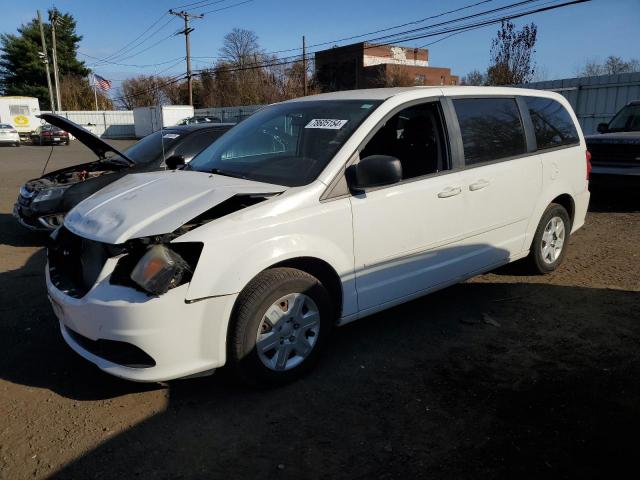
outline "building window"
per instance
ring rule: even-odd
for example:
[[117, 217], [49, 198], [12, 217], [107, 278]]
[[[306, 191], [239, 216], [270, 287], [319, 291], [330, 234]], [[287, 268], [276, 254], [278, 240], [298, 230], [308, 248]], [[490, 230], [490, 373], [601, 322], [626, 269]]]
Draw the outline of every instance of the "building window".
[[20, 115], [27, 116], [29, 115], [29, 108], [28, 106], [20, 105], [10, 105], [9, 108], [10, 112], [10, 116], [16, 116]]
[[425, 75], [420, 74], [416, 74], [415, 77], [415, 85], [425, 85]]

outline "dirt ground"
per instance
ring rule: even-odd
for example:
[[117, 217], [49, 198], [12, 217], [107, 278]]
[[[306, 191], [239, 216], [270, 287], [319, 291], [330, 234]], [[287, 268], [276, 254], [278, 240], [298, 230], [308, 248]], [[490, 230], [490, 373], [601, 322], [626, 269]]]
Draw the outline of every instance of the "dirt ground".
[[[9, 214], [21, 183], [40, 174], [50, 147], [0, 148], [0, 478], [297, 478], [323, 479], [344, 478], [381, 479], [436, 478], [614, 478], [637, 469], [640, 412], [640, 198], [637, 193], [595, 192], [586, 226], [571, 238], [569, 252], [561, 269], [546, 277], [524, 277], [517, 266], [510, 266], [336, 330], [328, 352], [314, 372], [295, 384], [269, 391], [246, 391], [228, 384], [219, 376], [149, 385], [130, 383], [107, 376], [65, 346], [46, 298], [43, 276], [44, 256], [42, 239], [23, 230]], [[91, 159], [91, 154], [79, 145], [56, 147], [49, 169]]]

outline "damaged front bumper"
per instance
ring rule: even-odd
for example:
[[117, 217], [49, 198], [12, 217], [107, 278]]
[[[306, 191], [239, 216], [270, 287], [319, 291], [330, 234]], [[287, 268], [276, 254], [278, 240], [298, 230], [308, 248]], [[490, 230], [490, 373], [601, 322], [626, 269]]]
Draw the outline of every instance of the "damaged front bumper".
[[185, 299], [188, 283], [173, 289], [161, 296], [153, 297], [132, 288], [109, 284], [110, 273], [116, 264], [116, 259], [109, 259], [93, 288], [83, 298], [74, 298], [60, 291], [51, 281], [48, 264], [46, 270], [46, 281], [49, 298], [60, 325], [63, 338], [72, 349], [107, 373], [133, 381], [155, 382], [208, 373], [224, 365], [226, 358], [226, 340], [228, 320], [237, 295], [228, 295], [187, 303]]

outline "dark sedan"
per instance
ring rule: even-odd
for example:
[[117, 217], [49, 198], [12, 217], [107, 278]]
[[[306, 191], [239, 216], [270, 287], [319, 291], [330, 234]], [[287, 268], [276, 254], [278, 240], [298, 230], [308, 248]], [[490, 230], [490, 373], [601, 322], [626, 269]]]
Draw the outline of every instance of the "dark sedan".
[[38, 127], [31, 135], [31, 143], [39, 145], [47, 145], [62, 144], [69, 145], [70, 141], [69, 133], [61, 128], [50, 124], [46, 124]]
[[51, 114], [42, 114], [41, 118], [69, 132], [95, 153], [98, 159], [93, 161], [47, 173], [41, 177], [30, 180], [22, 186], [13, 213], [22, 225], [32, 230], [50, 231], [61, 225], [67, 212], [80, 202], [97, 191], [127, 174], [174, 168], [181, 164], [188, 163], [192, 158], [231, 128], [233, 124], [200, 124], [168, 127], [147, 136], [127, 149], [121, 152], [85, 129], [62, 117]]

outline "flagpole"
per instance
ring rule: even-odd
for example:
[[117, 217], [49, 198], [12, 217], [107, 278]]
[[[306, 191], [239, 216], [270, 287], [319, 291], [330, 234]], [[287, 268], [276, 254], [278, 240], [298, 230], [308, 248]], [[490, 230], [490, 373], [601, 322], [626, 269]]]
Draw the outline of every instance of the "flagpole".
[[95, 75], [94, 73], [93, 80], [94, 97], [95, 101], [95, 111], [98, 111], [98, 104], [97, 95], [96, 82]]

